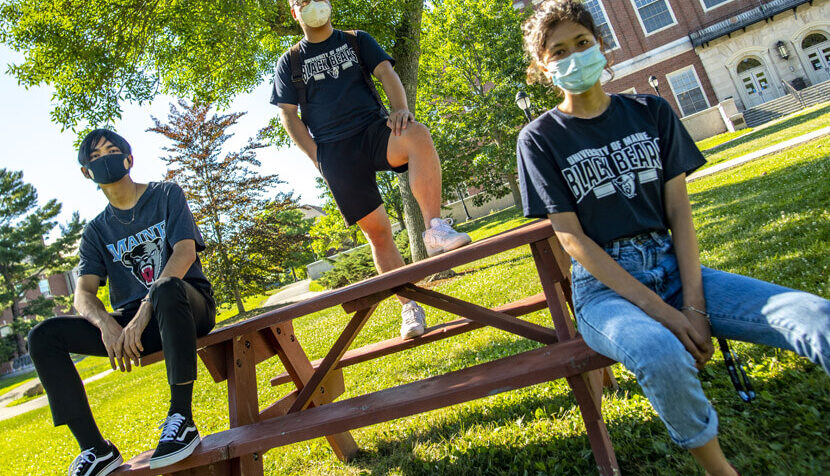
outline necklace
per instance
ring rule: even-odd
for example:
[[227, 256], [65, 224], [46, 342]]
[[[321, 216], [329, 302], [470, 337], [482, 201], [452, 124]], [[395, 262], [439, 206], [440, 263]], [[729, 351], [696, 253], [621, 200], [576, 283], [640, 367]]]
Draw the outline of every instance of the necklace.
[[123, 225], [128, 225], [133, 223], [135, 218], [135, 210], [137, 207], [137, 190], [138, 186], [134, 182], [134, 201], [133, 206], [131, 210], [131, 216], [130, 220], [126, 222], [122, 220], [118, 217], [117, 210], [119, 210], [110, 204], [112, 208], [112, 214], [115, 219]]

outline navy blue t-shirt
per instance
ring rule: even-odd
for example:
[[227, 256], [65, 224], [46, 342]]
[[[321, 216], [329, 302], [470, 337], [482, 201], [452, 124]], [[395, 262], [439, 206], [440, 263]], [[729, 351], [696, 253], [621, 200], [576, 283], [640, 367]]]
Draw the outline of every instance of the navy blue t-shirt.
[[[132, 210], [121, 210], [107, 204], [106, 209], [87, 224], [83, 232], [79, 250], [80, 258], [79, 275], [96, 275], [103, 281], [108, 278], [111, 305], [113, 309], [137, 307], [139, 302], [148, 292], [151, 285], [160, 275], [173, 251], [173, 246], [180, 241], [190, 239], [195, 241], [197, 252], [205, 250], [205, 244], [188, 206], [182, 189], [177, 184], [166, 182], [150, 182]], [[203, 272], [199, 256], [182, 279], [208, 294], [212, 294], [211, 286]]]
[[651, 95], [611, 95], [611, 104], [601, 115], [590, 119], [576, 118], [553, 108], [522, 129], [517, 142], [518, 169], [525, 217], [541, 217], [562, 212], [575, 212], [586, 235], [601, 245], [617, 239], [652, 231], [668, 230], [664, 204], [664, 183], [683, 173], [688, 173], [705, 164], [705, 160], [683, 125], [665, 100]]
[[[380, 107], [366, 83], [356, 54], [346, 41], [346, 33], [335, 29], [328, 39], [319, 43], [311, 43], [304, 37], [300, 42], [300, 57], [302, 61], [303, 79], [306, 85], [307, 110], [300, 111], [312, 137], [316, 143], [330, 143], [350, 137], [364, 129], [381, 117]], [[299, 104], [296, 90], [291, 79], [290, 53], [286, 52], [279, 58], [272, 90], [271, 103]], [[361, 56], [371, 74], [382, 61], [390, 61], [394, 66], [394, 61], [368, 33], [358, 30], [357, 35]]]

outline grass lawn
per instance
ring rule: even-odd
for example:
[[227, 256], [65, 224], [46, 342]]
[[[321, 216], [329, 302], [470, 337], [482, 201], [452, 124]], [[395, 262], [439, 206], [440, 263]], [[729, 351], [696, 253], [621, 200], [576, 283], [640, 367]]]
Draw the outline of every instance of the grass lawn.
[[[722, 134], [697, 143], [707, 162], [701, 169], [714, 165], [721, 162], [742, 156], [816, 130], [826, 127], [830, 122], [830, 105], [824, 105], [808, 109], [790, 118], [746, 132], [745, 130]], [[731, 139], [736, 139], [727, 143], [723, 143]]]
[[[566, 382], [557, 381], [352, 431], [362, 451], [349, 465], [337, 461], [323, 438], [269, 451], [264, 458], [267, 475], [483, 475], [590, 475], [596, 472], [585, 429]], [[830, 262], [830, 139], [824, 139], [692, 184], [690, 190], [705, 265], [749, 275], [830, 297], [827, 279]], [[791, 353], [747, 344], [737, 344], [760, 396], [750, 407], [738, 400], [718, 355], [701, 373], [704, 389], [719, 413], [724, 449], [744, 475], [815, 475], [830, 472], [826, 415], [830, 414], [830, 380], [819, 367]], [[491, 329], [480, 330], [345, 369], [346, 398], [431, 376], [534, 348], [537, 344]], [[702, 475], [687, 452], [676, 448], [630, 372], [614, 366], [622, 391], [603, 395], [604, 414], [623, 474], [673, 476]], [[116, 442], [126, 459], [155, 446], [157, 421], [166, 413], [168, 393], [163, 363], [134, 370], [130, 376], [112, 375], [88, 385], [89, 400], [105, 436]], [[66, 427], [52, 428], [48, 407], [0, 422], [0, 474], [57, 474], [64, 471], [78, 450]], [[492, 307], [540, 291], [529, 250], [519, 249], [457, 268], [458, 277], [433, 284], [437, 290]], [[311, 359], [322, 357], [349, 318], [334, 308], [295, 320], [295, 329]], [[194, 413], [203, 435], [227, 428], [226, 385], [212, 383], [200, 362], [201, 377], [195, 386]], [[391, 299], [384, 301], [357, 338], [353, 348], [391, 337], [398, 333], [399, 305]], [[478, 240], [525, 222], [516, 208], [461, 226]], [[283, 370], [276, 358], [258, 365], [260, 405], [269, 404], [289, 391], [288, 386], [272, 388], [268, 379]], [[426, 310], [429, 325], [452, 318], [433, 309]], [[530, 321], [550, 325], [547, 311], [526, 316]]]

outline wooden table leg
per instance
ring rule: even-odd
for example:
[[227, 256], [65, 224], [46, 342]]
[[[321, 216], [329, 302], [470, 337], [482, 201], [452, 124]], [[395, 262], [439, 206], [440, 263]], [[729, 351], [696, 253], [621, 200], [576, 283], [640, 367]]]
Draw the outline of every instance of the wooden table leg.
[[[254, 348], [252, 344], [252, 336], [246, 335], [235, 338], [228, 344], [227, 354], [229, 418], [230, 427], [233, 428], [258, 422], [259, 416]], [[230, 474], [234, 476], [263, 476], [263, 464], [261, 454], [252, 454], [230, 460]]]
[[[300, 344], [294, 333], [292, 322], [286, 322], [272, 327], [273, 337], [276, 344], [277, 353], [298, 389], [302, 390], [314, 374], [314, 368]], [[357, 454], [359, 449], [355, 441], [349, 432], [337, 433], [326, 437], [336, 456], [342, 461], [347, 461]], [[342, 387], [343, 383], [342, 370], [332, 373], [332, 377], [338, 381], [329, 384], [332, 378], [325, 381], [314, 394], [311, 407], [331, 402], [342, 393], [341, 389], [332, 387]], [[293, 403], [283, 408], [286, 413]], [[295, 401], [298, 394], [294, 396]]]
[[[619, 468], [608, 432], [601, 413], [602, 384], [605, 370], [595, 370], [567, 379], [581, 412], [598, 469], [603, 476], [615, 476], [620, 474]], [[552, 239], [531, 244], [532, 253], [560, 343], [576, 337], [576, 331], [568, 307], [570, 296], [563, 288], [563, 283], [567, 282], [566, 274], [563, 270], [561, 247], [558, 242]], [[555, 248], [559, 249], [558, 257]]]

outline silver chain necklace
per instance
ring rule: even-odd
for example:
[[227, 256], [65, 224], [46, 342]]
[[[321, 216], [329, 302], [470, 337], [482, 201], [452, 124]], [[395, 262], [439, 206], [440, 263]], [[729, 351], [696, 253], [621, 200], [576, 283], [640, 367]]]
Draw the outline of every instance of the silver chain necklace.
[[119, 222], [123, 225], [128, 225], [133, 223], [135, 218], [135, 210], [137, 207], [137, 190], [138, 186], [134, 182], [134, 202], [133, 206], [130, 220], [126, 222], [120, 219], [117, 214], [118, 209], [110, 204], [113, 209], [112, 215]]

